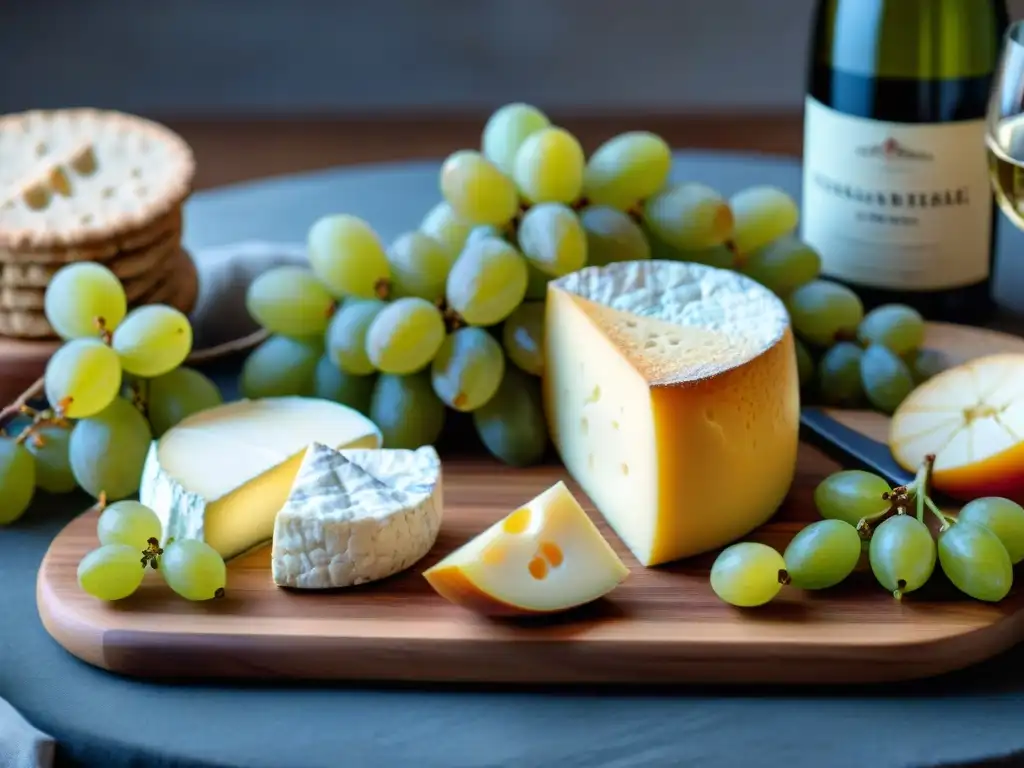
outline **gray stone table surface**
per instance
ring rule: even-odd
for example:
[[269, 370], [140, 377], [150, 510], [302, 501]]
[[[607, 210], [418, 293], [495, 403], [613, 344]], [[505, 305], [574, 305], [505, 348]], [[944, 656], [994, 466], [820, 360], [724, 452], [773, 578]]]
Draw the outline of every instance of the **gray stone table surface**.
[[[41, 498], [19, 523], [0, 530], [0, 693], [31, 722], [60, 741], [59, 764], [96, 766], [321, 768], [502, 766], [511, 768], [651, 766], [833, 768], [887, 768], [975, 764], [1014, 756], [1024, 765], [1024, 652], [1020, 648], [988, 663], [938, 679], [905, 685], [816, 689], [678, 687], [668, 691], [613, 689], [518, 691], [295, 685], [164, 685], [117, 677], [79, 662], [51, 640], [38, 621], [34, 592], [36, 570], [52, 537], [87, 503], [82, 497]], [[187, 241], [194, 248], [248, 239], [301, 241], [310, 222], [322, 213], [345, 210], [368, 218], [386, 239], [414, 226], [437, 198], [435, 162], [330, 171], [197, 194], [188, 206]], [[710, 182], [729, 193], [747, 184], [767, 182], [798, 192], [800, 170], [794, 162], [750, 156], [681, 153], [676, 174]], [[1003, 240], [1007, 254], [1021, 253], [1022, 239], [1015, 234]], [[222, 364], [214, 375], [231, 377], [231, 364]]]

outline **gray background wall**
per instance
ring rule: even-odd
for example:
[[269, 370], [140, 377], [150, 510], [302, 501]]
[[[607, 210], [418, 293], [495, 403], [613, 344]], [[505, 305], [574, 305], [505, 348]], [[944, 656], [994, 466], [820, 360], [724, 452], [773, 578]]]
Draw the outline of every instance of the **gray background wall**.
[[[327, 0], [0, 0], [0, 112], [32, 107], [91, 104], [159, 114], [306, 113], [479, 110], [514, 99], [529, 100], [549, 108], [578, 111], [640, 110], [674, 112], [740, 109], [787, 110], [800, 108], [808, 26], [813, 0]], [[1024, 16], [1024, 0], [1009, 0], [1014, 16]]]

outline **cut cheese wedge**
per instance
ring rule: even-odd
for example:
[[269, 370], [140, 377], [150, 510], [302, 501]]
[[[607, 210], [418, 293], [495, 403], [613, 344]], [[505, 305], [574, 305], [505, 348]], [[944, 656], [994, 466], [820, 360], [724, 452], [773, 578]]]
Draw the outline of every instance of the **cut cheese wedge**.
[[508, 615], [558, 612], [588, 603], [609, 593], [627, 577], [628, 570], [564, 484], [559, 482], [449, 555], [424, 573], [425, 578], [440, 595], [450, 601], [486, 615]]
[[441, 462], [434, 448], [427, 446], [418, 449], [338, 450], [315, 443], [308, 448], [286, 504], [276, 516], [271, 562], [274, 582], [280, 586], [312, 589], [345, 587], [380, 580], [411, 567], [433, 547], [442, 521]]
[[782, 503], [794, 478], [798, 444], [800, 399], [794, 341], [784, 304], [766, 288], [737, 273], [689, 263], [638, 260], [588, 268], [549, 282], [545, 329], [544, 401], [551, 437], [566, 467], [639, 561], [649, 567], [726, 545], [767, 521]]
[[967, 500], [984, 496], [1006, 496], [1019, 502], [1024, 500], [1024, 354], [1001, 354], [979, 358], [943, 372], [919, 386], [898, 407], [891, 420], [889, 442], [891, 451], [898, 464], [915, 473], [929, 453], [935, 456], [931, 480], [934, 487], [956, 498]]
[[139, 500], [154, 510], [162, 522], [164, 539], [198, 538], [206, 541], [227, 560], [272, 539], [275, 517], [286, 502], [307, 447], [315, 441], [336, 448], [380, 448], [382, 440], [380, 430], [368, 419], [353, 409], [325, 400], [295, 397], [239, 401], [209, 409], [186, 418], [152, 444], [144, 467]]

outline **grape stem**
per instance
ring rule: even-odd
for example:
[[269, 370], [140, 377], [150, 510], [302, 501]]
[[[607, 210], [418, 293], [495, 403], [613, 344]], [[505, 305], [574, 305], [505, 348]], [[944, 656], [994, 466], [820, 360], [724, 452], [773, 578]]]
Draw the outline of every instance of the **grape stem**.
[[916, 508], [916, 516], [919, 522], [924, 523], [925, 511], [926, 509], [935, 515], [940, 523], [940, 531], [946, 531], [954, 520], [942, 512], [928, 495], [932, 472], [936, 455], [930, 454], [925, 456], [924, 460], [911, 486]]

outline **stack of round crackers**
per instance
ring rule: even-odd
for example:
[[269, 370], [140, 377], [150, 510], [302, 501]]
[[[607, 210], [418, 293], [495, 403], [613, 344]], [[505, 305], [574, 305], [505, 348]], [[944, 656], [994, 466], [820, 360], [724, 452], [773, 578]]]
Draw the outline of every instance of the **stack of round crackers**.
[[182, 246], [182, 206], [191, 191], [195, 168], [193, 152], [179, 136], [157, 123], [122, 113], [89, 109], [21, 112], [0, 117], [0, 337], [40, 340], [57, 339], [43, 312], [45, 291], [51, 277], [64, 265], [81, 260], [104, 263], [122, 281], [131, 307], [155, 303], [167, 304], [189, 314], [198, 294], [197, 272], [190, 256]]

